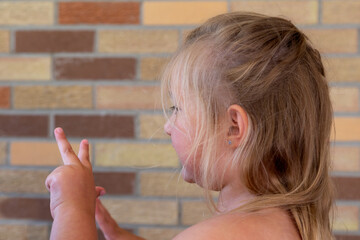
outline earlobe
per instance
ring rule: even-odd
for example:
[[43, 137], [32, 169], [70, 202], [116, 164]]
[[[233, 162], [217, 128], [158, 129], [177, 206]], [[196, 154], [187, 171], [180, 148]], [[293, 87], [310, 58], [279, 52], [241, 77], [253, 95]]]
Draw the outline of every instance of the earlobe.
[[248, 125], [247, 113], [246, 112], [242, 107], [236, 104], [232, 104], [227, 110], [228, 115], [230, 122], [230, 124], [228, 132], [228, 138], [229, 145], [231, 145], [235, 147], [239, 146], [247, 131]]

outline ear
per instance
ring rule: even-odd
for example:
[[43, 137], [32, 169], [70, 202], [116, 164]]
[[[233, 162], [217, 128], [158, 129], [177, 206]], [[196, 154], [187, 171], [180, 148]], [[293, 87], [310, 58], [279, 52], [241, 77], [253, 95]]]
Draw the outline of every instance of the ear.
[[229, 130], [227, 135], [228, 139], [231, 143], [230, 147], [234, 147], [234, 148], [238, 147], [245, 135], [248, 129], [248, 117], [246, 111], [240, 106], [236, 104], [234, 104], [229, 107], [228, 106], [227, 112], [230, 122]]

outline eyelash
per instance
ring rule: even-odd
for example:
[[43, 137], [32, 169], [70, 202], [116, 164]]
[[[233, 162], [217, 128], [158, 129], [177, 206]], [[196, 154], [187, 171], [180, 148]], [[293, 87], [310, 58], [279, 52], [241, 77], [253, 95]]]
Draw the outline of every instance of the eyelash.
[[177, 112], [179, 111], [179, 108], [175, 106], [171, 106], [170, 109], [173, 113], [174, 111]]

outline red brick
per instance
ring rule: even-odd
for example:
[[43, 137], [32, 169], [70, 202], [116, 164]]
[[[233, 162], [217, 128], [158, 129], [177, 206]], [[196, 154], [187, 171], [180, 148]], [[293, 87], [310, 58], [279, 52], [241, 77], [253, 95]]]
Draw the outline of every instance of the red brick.
[[46, 137], [48, 134], [48, 117], [41, 115], [0, 115], [0, 136], [29, 137]]
[[140, 14], [140, 3], [136, 2], [59, 2], [59, 23], [64, 24], [139, 24]]
[[10, 87], [0, 87], [0, 108], [10, 108]]
[[16, 44], [15, 51], [18, 52], [92, 52], [94, 47], [94, 31], [37, 31], [16, 31]]
[[81, 79], [100, 80], [102, 79], [107, 80], [111, 80], [132, 79], [135, 77], [136, 65], [136, 60], [132, 58], [56, 58], [54, 62], [55, 70], [55, 75], [56, 79], [63, 80], [83, 80]]
[[44, 220], [50, 220], [52, 219], [50, 211], [50, 200], [42, 198], [38, 199], [34, 198], [0, 198], [0, 218], [11, 219], [21, 219]]
[[102, 116], [90, 115], [59, 115], [55, 117], [55, 126], [63, 128], [69, 137], [84, 137], [107, 138], [115, 138], [119, 137], [128, 138], [134, 138], [134, 120], [132, 116], [124, 116], [106, 115]]
[[335, 235], [336, 240], [360, 240], [360, 236], [344, 235]]
[[94, 172], [95, 183], [97, 186], [101, 186], [105, 188], [107, 194], [117, 194], [119, 195], [134, 194], [135, 178], [135, 173], [117, 172]]
[[337, 195], [336, 198], [340, 200], [359, 200], [360, 198], [360, 187], [359, 189], [360, 183], [360, 178], [358, 177], [334, 177], [333, 179], [336, 187], [336, 191]]

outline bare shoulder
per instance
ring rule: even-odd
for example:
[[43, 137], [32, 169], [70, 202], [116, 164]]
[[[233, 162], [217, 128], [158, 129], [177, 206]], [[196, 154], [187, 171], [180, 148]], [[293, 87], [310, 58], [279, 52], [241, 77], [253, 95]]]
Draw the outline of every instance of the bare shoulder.
[[203, 239], [220, 240], [259, 240], [266, 239], [270, 240], [274, 239], [293, 240], [300, 240], [297, 230], [295, 226], [286, 212], [278, 209], [271, 209], [263, 211], [247, 214], [238, 213], [218, 215], [195, 225], [182, 232], [173, 239], [176, 240], [183, 240], [187, 239], [198, 240]]

